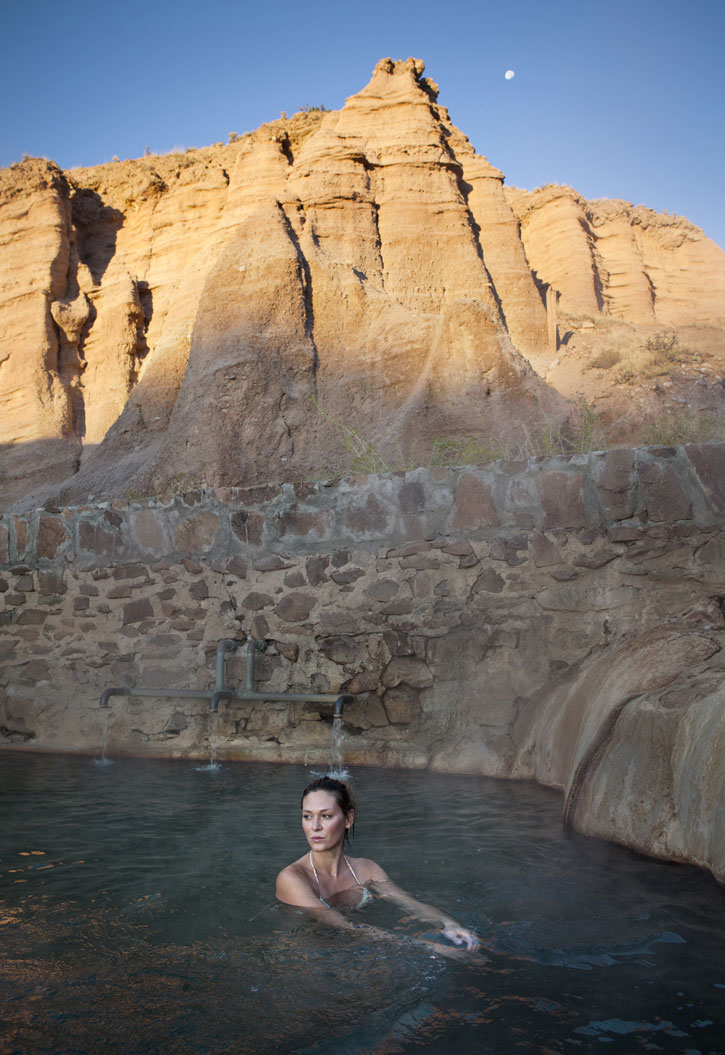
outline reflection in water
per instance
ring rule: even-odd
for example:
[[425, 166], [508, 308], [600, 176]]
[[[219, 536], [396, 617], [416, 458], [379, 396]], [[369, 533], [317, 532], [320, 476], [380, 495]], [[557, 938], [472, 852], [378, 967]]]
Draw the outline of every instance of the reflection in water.
[[725, 1034], [725, 920], [722, 891], [699, 871], [642, 860], [627, 851], [562, 833], [559, 795], [531, 786], [417, 773], [362, 770], [354, 776], [359, 805], [353, 854], [374, 857], [407, 890], [448, 910], [482, 936], [485, 955], [448, 960], [415, 940], [437, 936], [379, 900], [351, 918], [385, 927], [400, 941], [380, 945], [361, 935], [334, 932], [272, 897], [275, 872], [304, 846], [298, 820], [299, 793], [313, 774], [304, 768], [224, 764], [210, 781], [189, 763], [124, 761], [104, 770], [77, 758], [0, 755], [0, 920], [3, 1051], [29, 1053], [273, 1052], [364, 1053], [481, 1051], [486, 1053], [599, 1051], [605, 1042], [618, 1052], [718, 1052]]

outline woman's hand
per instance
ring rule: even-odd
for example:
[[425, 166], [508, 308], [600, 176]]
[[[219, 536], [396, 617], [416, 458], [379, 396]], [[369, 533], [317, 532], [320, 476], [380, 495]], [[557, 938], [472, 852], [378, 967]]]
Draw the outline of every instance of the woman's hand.
[[478, 949], [480, 944], [479, 940], [474, 932], [462, 927], [455, 923], [450, 922], [442, 930], [443, 935], [457, 946], [465, 945], [467, 950], [474, 951]]

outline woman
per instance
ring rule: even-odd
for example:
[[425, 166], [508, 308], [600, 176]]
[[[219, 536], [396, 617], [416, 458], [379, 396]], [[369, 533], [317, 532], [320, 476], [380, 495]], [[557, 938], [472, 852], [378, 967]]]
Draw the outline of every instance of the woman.
[[[373, 861], [363, 858], [348, 858], [344, 852], [344, 844], [354, 826], [355, 804], [348, 787], [343, 781], [323, 776], [307, 785], [302, 794], [302, 826], [310, 848], [309, 852], [282, 870], [277, 877], [276, 894], [280, 901], [314, 911], [324, 921], [345, 929], [358, 929], [336, 909], [360, 907], [375, 894], [397, 903], [409, 913], [424, 921], [435, 924], [449, 941], [473, 951], [480, 945], [477, 936], [444, 913], [411, 897], [391, 881], [383, 869]], [[377, 928], [365, 926], [365, 931], [373, 936], [390, 940], [400, 940]], [[445, 953], [445, 947], [436, 945], [437, 950]]]

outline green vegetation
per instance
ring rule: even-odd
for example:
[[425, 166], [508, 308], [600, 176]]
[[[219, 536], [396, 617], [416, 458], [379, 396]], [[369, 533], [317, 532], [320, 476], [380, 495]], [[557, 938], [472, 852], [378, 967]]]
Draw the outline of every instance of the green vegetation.
[[[535, 457], [581, 455], [606, 450], [611, 446], [605, 427], [597, 415], [593, 404], [580, 397], [576, 403], [576, 413], [563, 425], [543, 419], [536, 428], [521, 422], [519, 439], [506, 440], [491, 434], [478, 437], [435, 437], [427, 457], [416, 456], [415, 445], [405, 454], [398, 441], [396, 458], [385, 458], [372, 441], [344, 422], [324, 412], [315, 400], [315, 406], [319, 414], [339, 432], [343, 449], [348, 457], [346, 467], [340, 471], [320, 475], [324, 479], [335, 479], [348, 474], [366, 474], [406, 471], [420, 467], [455, 467], [465, 465], [484, 465], [499, 460], [524, 460]], [[725, 422], [715, 414], [700, 413], [687, 409], [679, 413], [667, 413], [642, 426], [639, 435], [628, 443], [645, 446], [674, 446], [694, 442], [725, 441]]]
[[[313, 401], [315, 408], [322, 418], [337, 429], [341, 435], [342, 446], [349, 458], [349, 464], [346, 472], [354, 474], [361, 474], [384, 473], [412, 467], [408, 465], [391, 464], [385, 460], [371, 441], [365, 439], [354, 429], [348, 426], [338, 418], [333, 417], [322, 410], [317, 399], [313, 396]], [[346, 473], [336, 473], [337, 477]]]
[[580, 397], [577, 402], [577, 416], [566, 437], [566, 443], [569, 449], [563, 453], [585, 454], [594, 451], [606, 450], [609, 445], [604, 427], [598, 418], [593, 404]]
[[428, 463], [430, 467], [444, 467], [469, 464], [484, 464], [507, 456], [506, 448], [494, 438], [484, 440], [473, 438], [462, 440], [450, 438], [437, 437], [433, 442]]
[[607, 347], [594, 356], [588, 364], [589, 368], [608, 370], [622, 361], [622, 353], [617, 349], [613, 347]]

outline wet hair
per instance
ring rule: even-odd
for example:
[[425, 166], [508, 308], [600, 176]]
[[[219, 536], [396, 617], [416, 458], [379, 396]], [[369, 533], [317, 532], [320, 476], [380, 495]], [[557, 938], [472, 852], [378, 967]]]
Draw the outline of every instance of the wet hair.
[[[345, 782], [329, 776], [323, 776], [314, 780], [308, 784], [302, 792], [301, 801], [301, 807], [307, 795], [317, 791], [327, 792], [333, 796], [346, 817], [355, 809], [355, 799], [349, 787]], [[353, 824], [345, 833], [345, 842], [349, 835], [354, 835], [354, 819]]]

